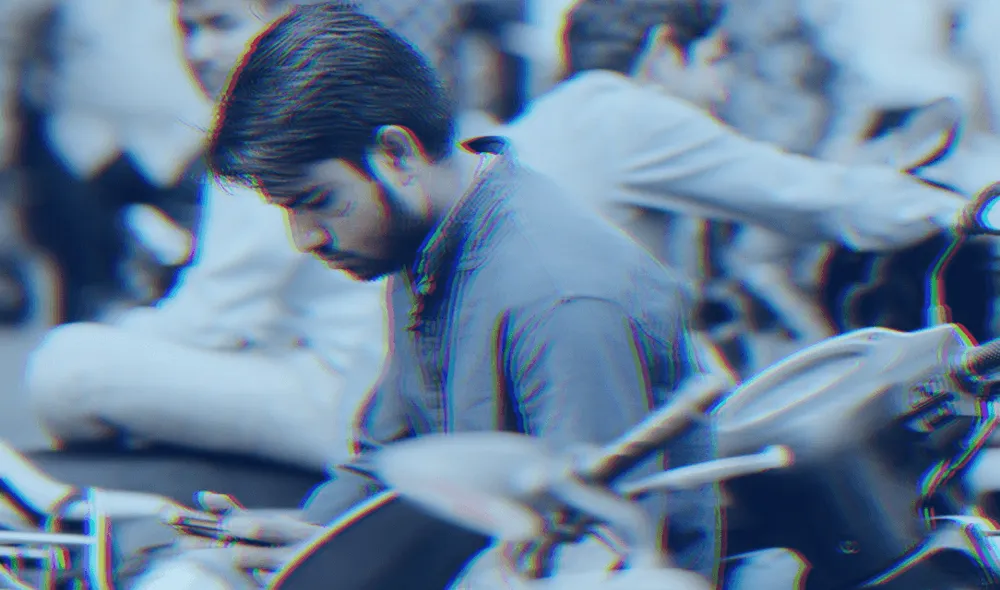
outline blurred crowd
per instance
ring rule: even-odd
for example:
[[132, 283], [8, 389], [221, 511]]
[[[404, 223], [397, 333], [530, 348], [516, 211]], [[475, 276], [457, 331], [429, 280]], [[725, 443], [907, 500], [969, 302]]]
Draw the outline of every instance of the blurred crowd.
[[[59, 278], [55, 323], [96, 320], [119, 308], [153, 302], [169, 291], [178, 273], [197, 252], [192, 236], [199, 221], [200, 151], [213, 110], [185, 66], [170, 0], [0, 0], [0, 20], [6, 23], [0, 43], [0, 319], [13, 325], [28, 318], [38, 294], [25, 265], [42, 253]], [[749, 137], [795, 152], [843, 162], [854, 161], [876, 123], [899, 126], [917, 109], [947, 98], [962, 126], [953, 156], [933, 168], [933, 182], [969, 193], [991, 181], [992, 162], [1000, 153], [1000, 55], [990, 49], [994, 23], [1000, 23], [1000, 3], [982, 0], [730, 0], [726, 18], [728, 97], [717, 106], [716, 116]], [[518, 116], [531, 101], [551, 88], [562, 77], [561, 22], [573, 0], [365, 0], [360, 6], [404, 35], [434, 61], [447, 78], [462, 109], [460, 132], [467, 137], [486, 134]], [[797, 347], [856, 325], [815, 303], [829, 278], [830, 246], [790, 246], [774, 232], [694, 219], [670, 227], [689, 236], [692, 247], [675, 261], [704, 295], [702, 326], [737, 364], [760, 365], [775, 359], [752, 349], [747, 333], [771, 333]], [[750, 260], [781, 270], [763, 281], [746, 274]], [[920, 326], [869, 314], [854, 323], [881, 322], [906, 330]], [[992, 312], [987, 313], [980, 335], [992, 331]]]

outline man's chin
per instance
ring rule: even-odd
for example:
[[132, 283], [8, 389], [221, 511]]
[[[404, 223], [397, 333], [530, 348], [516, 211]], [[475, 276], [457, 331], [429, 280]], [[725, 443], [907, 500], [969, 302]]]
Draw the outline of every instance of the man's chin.
[[382, 279], [391, 274], [394, 271], [365, 271], [361, 272], [359, 271], [345, 270], [343, 271], [354, 280], [362, 282], [373, 282]]
[[383, 264], [364, 264], [336, 263], [328, 261], [327, 265], [330, 269], [342, 271], [356, 281], [369, 282], [376, 281], [396, 272], [399, 268], [395, 265]]

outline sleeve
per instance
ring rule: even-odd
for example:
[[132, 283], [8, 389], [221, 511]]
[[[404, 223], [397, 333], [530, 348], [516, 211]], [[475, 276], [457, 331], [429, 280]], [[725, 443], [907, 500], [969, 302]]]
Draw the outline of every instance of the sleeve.
[[[356, 418], [354, 426], [355, 439], [354, 448], [355, 459], [348, 464], [333, 466], [330, 480], [316, 490], [304, 506], [304, 514], [307, 521], [317, 524], [329, 523], [360, 502], [381, 490], [381, 486], [371, 476], [368, 461], [370, 454], [388, 443], [410, 437], [413, 433], [407, 414], [403, 394], [403, 375], [395, 346], [402, 343], [400, 339], [405, 324], [400, 325], [399, 316], [405, 317], [406, 310], [391, 304], [390, 329], [391, 338], [389, 355], [382, 376], [365, 401]], [[398, 282], [390, 278], [388, 288], [391, 297], [398, 295]]]
[[633, 130], [629, 153], [623, 154], [621, 171], [625, 205], [670, 211], [684, 210], [699, 215], [753, 223], [805, 241], [836, 241], [858, 250], [881, 250], [899, 248], [917, 243], [954, 224], [965, 201], [960, 197], [926, 185], [884, 166], [848, 166], [791, 154], [768, 144], [747, 139], [692, 106], [660, 93], [644, 91], [632, 110], [636, 117], [628, 127]]
[[355, 429], [356, 439], [355, 446], [356, 458], [347, 464], [333, 466], [330, 471], [331, 479], [317, 489], [305, 503], [304, 515], [307, 522], [325, 526], [359, 503], [383, 489], [381, 485], [372, 477], [368, 461], [370, 454], [389, 442], [412, 436], [399, 392], [399, 380], [395, 362], [390, 358], [386, 373], [369, 396], [366, 404], [359, 414]]
[[648, 414], [652, 406], [648, 383], [632, 323], [624, 311], [614, 303], [595, 298], [574, 298], [561, 301], [550, 308], [523, 321], [513, 320], [508, 365], [515, 374], [510, 375], [515, 402], [526, 433], [551, 439], [559, 446], [577, 443], [603, 444], [620, 435]]
[[[522, 368], [513, 377], [515, 399], [527, 432], [553, 441], [557, 447], [579, 443], [606, 444], [648, 416], [655, 403], [649, 378], [649, 367], [640, 349], [642, 340], [627, 313], [614, 303], [594, 298], [575, 298], [563, 301], [526, 322], [514, 334], [512, 367]], [[685, 490], [648, 498], [641, 503], [651, 518], [663, 523], [670, 506], [667, 535], [670, 548], [680, 566], [709, 576], [713, 574], [718, 548], [717, 537], [718, 499], [714, 485], [691, 490]], [[711, 428], [703, 424], [690, 429], [667, 445], [671, 466], [679, 466], [715, 458]], [[676, 314], [671, 364], [675, 365], [670, 379], [676, 386], [699, 361], [693, 342], [688, 338], [682, 314]], [[627, 477], [650, 475], [662, 469], [661, 461], [651, 460], [632, 468]]]

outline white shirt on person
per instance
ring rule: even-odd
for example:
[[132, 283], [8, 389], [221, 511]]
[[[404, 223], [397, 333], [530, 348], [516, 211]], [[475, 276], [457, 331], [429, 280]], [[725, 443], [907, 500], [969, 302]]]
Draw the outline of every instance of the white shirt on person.
[[195, 258], [183, 271], [176, 286], [156, 307], [133, 310], [121, 322], [125, 326], [160, 335], [183, 344], [214, 350], [239, 350], [246, 347], [276, 352], [302, 346], [312, 350], [333, 370], [347, 375], [363, 389], [374, 384], [387, 351], [387, 323], [385, 281], [361, 282], [330, 268], [310, 255], [299, 252], [293, 244], [282, 210], [265, 202], [259, 193], [249, 188], [224, 184], [213, 179], [204, 184], [202, 221], [195, 241]]
[[678, 213], [757, 224], [803, 242], [837, 241], [859, 250], [891, 250], [915, 243], [952, 224], [965, 201], [945, 191], [929, 188], [889, 168], [876, 166], [847, 166], [793, 155], [773, 146], [745, 138], [696, 107], [661, 90], [610, 71], [590, 71], [576, 75], [534, 101], [523, 115], [500, 131], [511, 139], [516, 152], [523, 163], [557, 180], [575, 196], [596, 207], [648, 245], [645, 232], [657, 230], [643, 218], [647, 212]]

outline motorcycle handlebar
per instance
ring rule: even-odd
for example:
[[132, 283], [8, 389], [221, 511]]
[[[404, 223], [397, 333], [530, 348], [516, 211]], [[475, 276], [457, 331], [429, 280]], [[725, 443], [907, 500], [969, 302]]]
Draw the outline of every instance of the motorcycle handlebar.
[[700, 376], [688, 382], [673, 400], [652, 414], [617, 440], [612, 442], [580, 469], [580, 474], [593, 481], [604, 483], [609, 482], [635, 464], [662, 446], [700, 416], [733, 387], [734, 383], [719, 375], [711, 374]]

